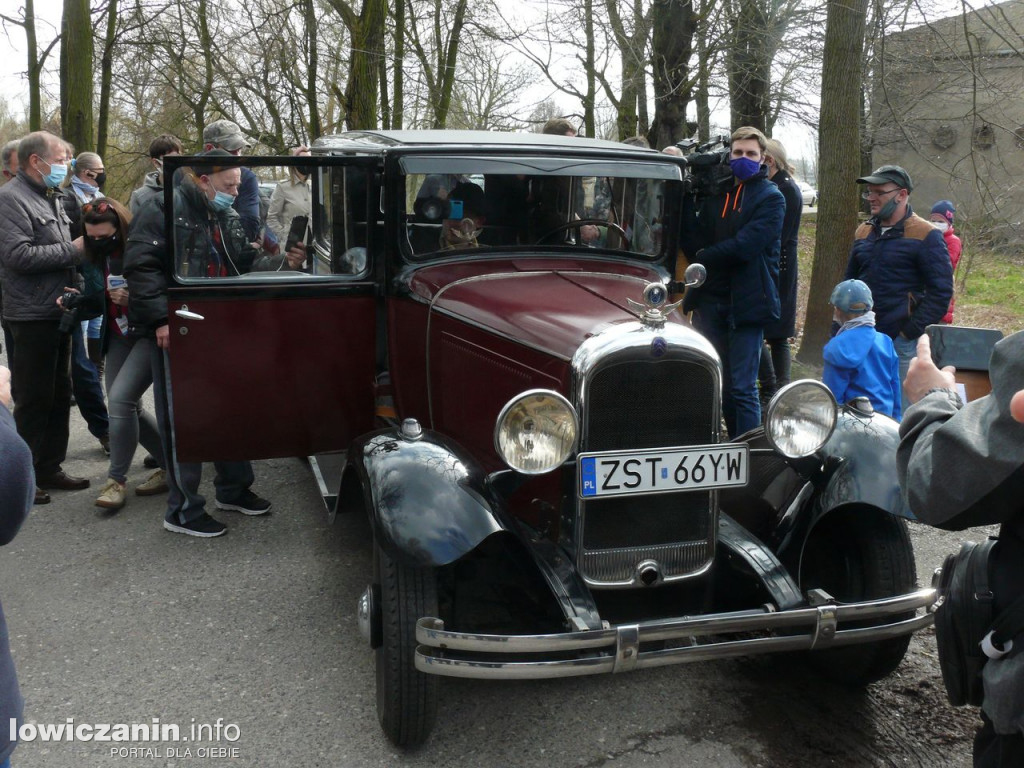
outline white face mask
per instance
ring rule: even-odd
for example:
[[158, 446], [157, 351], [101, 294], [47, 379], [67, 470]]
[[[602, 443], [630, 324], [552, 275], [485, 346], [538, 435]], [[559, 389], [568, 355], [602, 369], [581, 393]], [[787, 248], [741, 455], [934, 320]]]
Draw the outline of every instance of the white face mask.
[[931, 224], [938, 230], [943, 233], [948, 230], [950, 226], [948, 222], [944, 221], [932, 221]]

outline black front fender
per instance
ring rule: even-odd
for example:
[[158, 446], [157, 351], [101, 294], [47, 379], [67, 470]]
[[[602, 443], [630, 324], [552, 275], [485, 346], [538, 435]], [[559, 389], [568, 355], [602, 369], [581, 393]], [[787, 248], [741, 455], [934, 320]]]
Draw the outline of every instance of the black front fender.
[[429, 430], [416, 440], [405, 439], [395, 430], [387, 430], [361, 438], [349, 449], [348, 466], [359, 477], [368, 514], [378, 543], [391, 556], [413, 567], [439, 567], [457, 560], [493, 533], [505, 529], [494, 513], [495, 506], [486, 493], [483, 473], [460, 446]]
[[903, 500], [898, 479], [896, 463], [896, 450], [899, 444], [898, 423], [887, 416], [876, 414], [868, 416], [855, 414], [848, 409], [841, 409], [834, 433], [823, 449], [827, 476], [818, 503], [823, 513], [848, 504], [860, 504], [874, 507], [909, 520], [916, 519]]

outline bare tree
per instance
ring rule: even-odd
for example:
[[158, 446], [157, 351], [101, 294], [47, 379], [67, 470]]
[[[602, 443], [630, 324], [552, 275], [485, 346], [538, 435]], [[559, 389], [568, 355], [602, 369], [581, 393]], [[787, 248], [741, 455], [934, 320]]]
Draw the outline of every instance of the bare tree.
[[38, 46], [34, 0], [25, 0], [22, 17], [20, 18], [0, 14], [0, 18], [5, 26], [9, 24], [23, 28], [26, 38], [27, 74], [29, 97], [29, 131], [36, 131], [42, 129], [42, 119], [41, 74], [46, 61], [53, 48], [61, 40], [59, 35], [49, 42], [42, 52], [38, 52]]
[[820, 364], [822, 349], [829, 337], [832, 313], [827, 302], [832, 289], [844, 273], [852, 233], [856, 227], [857, 187], [849, 182], [859, 175], [859, 155], [848, 150], [860, 144], [859, 120], [861, 79], [867, 0], [828, 0], [825, 40], [822, 68], [822, 94], [819, 163], [822, 174], [819, 178], [820, 201], [817, 220], [814, 257], [810, 289], [798, 359], [803, 363]]
[[652, 47], [651, 62], [655, 108], [654, 119], [648, 134], [648, 140], [652, 147], [661, 148], [687, 137], [690, 133], [686, 124], [686, 110], [691, 98], [694, 83], [689, 67], [698, 19], [691, 0], [655, 0], [652, 6]]

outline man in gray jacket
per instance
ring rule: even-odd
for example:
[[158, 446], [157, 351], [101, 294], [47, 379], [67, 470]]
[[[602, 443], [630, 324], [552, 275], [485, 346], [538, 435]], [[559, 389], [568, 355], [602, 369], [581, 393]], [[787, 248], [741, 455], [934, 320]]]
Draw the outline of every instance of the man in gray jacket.
[[56, 191], [67, 174], [64, 142], [52, 133], [41, 131], [24, 136], [18, 147], [19, 169], [17, 176], [0, 190], [0, 257], [4, 295], [3, 318], [10, 329], [17, 353], [13, 362], [13, 386], [18, 395], [14, 415], [18, 430], [32, 451], [37, 486], [36, 503], [48, 503], [49, 496], [44, 489], [79, 490], [88, 487], [89, 480], [68, 476], [61, 468], [68, 446], [71, 391], [70, 367], [71, 335], [59, 331], [63, 311], [56, 302], [66, 288], [81, 286], [75, 268], [81, 261], [84, 248], [83, 237], [71, 240], [67, 215]]
[[[999, 542], [989, 560], [995, 616], [1024, 592], [1024, 423], [1024, 336], [1023, 331], [997, 342], [989, 366], [993, 393], [963, 405], [956, 393], [952, 366], [939, 370], [932, 362], [928, 335], [921, 335], [903, 389], [913, 404], [907, 409], [900, 426], [901, 442], [896, 456], [901, 483], [912, 512], [923, 522], [951, 531], [982, 525], [1000, 524]], [[974, 765], [978, 768], [1019, 768], [1024, 765], [1024, 631], [1015, 638], [1005, 657], [985, 664], [981, 727], [974, 742]]]

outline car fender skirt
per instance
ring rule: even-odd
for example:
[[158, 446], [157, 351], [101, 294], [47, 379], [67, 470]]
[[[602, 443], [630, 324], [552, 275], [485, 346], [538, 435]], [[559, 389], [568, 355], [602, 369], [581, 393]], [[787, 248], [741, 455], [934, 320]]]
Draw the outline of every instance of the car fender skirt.
[[439, 567], [455, 561], [473, 549], [491, 534], [506, 529], [494, 515], [494, 506], [485, 491], [483, 472], [456, 443], [427, 430], [416, 440], [405, 439], [396, 430], [385, 430], [360, 439], [349, 450], [349, 464], [358, 474], [364, 490], [364, 498], [376, 539], [389, 555], [412, 567]]
[[911, 520], [916, 519], [902, 498], [896, 467], [896, 450], [899, 444], [898, 423], [888, 417], [878, 414], [868, 417], [858, 417], [841, 410], [834, 433], [824, 448], [827, 478], [818, 501], [823, 514], [848, 504], [860, 504], [878, 508], [896, 516]]

